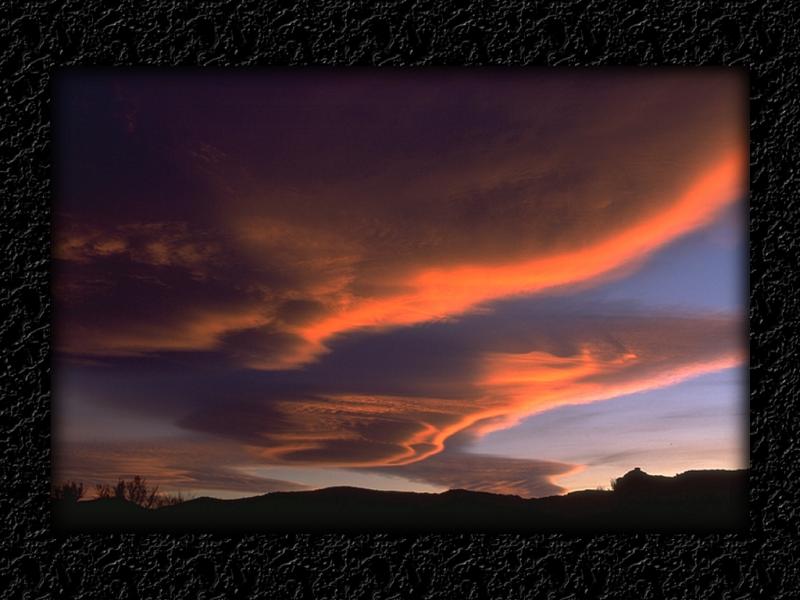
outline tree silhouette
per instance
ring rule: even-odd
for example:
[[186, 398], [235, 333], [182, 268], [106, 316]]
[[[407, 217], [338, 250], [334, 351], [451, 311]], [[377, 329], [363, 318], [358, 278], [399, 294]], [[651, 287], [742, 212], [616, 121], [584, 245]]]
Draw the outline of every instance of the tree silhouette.
[[83, 496], [85, 492], [84, 486], [82, 482], [69, 481], [53, 487], [52, 492], [52, 499], [65, 502], [78, 502]]
[[149, 486], [145, 478], [137, 475], [133, 479], [128, 481], [121, 479], [114, 485], [102, 484], [97, 485], [95, 494], [97, 498], [105, 499], [114, 498], [130, 502], [147, 509], [173, 505], [182, 503], [186, 500], [180, 493], [173, 495], [159, 492], [158, 486], [153, 487]]

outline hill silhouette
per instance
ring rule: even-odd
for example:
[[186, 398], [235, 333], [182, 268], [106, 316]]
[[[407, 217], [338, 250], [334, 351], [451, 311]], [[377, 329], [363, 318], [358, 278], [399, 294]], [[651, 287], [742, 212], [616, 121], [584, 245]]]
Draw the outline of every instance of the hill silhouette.
[[543, 498], [527, 499], [516, 496], [453, 489], [439, 494], [381, 491], [349, 487], [334, 487], [311, 491], [279, 492], [235, 500], [222, 500], [205, 497], [155, 509], [146, 509], [124, 500], [109, 498], [79, 502], [54, 501], [55, 527], [64, 532], [117, 532], [144, 531], [245, 533], [252, 532], [384, 532], [399, 533], [454, 532], [707, 532], [743, 530], [746, 524], [747, 491], [747, 471], [702, 470], [686, 472], [672, 477], [652, 476], [636, 468], [613, 482], [613, 490], [590, 490]]

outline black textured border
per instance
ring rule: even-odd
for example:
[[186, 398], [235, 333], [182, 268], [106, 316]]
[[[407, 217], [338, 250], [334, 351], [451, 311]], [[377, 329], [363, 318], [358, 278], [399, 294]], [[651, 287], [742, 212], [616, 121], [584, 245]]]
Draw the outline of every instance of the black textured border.
[[[798, 413], [790, 407], [798, 392], [797, 323], [800, 277], [797, 267], [800, 91], [798, 87], [798, 15], [791, 2], [754, 0], [739, 3], [550, 1], [531, 6], [481, 1], [464, 8], [455, 1], [350, 3], [346, 0], [304, 1], [265, 6], [259, 2], [125, 1], [113, 9], [98, 0], [44, 0], [38, 3], [19, 2], [0, 8], [1, 172], [0, 394], [0, 513], [5, 520], [0, 545], [0, 595], [4, 598], [492, 598], [578, 599], [795, 598], [800, 594], [800, 534], [797, 521]], [[51, 186], [49, 84], [55, 68], [68, 65], [479, 65], [713, 64], [745, 67], [751, 75], [751, 112], [751, 527], [747, 535], [650, 535], [582, 537], [563, 535], [356, 536], [256, 535], [233, 539], [212, 535], [125, 535], [57, 537], [52, 532], [48, 499], [50, 452], [50, 324], [49, 271]]]

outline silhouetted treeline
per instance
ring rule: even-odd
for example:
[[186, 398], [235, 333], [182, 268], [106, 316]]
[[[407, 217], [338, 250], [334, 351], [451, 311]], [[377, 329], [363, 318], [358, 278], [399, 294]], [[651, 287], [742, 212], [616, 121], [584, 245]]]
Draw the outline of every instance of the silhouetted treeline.
[[[94, 498], [106, 500], [113, 499], [132, 504], [145, 509], [158, 508], [179, 504], [187, 500], [180, 494], [171, 494], [160, 492], [158, 486], [150, 486], [145, 479], [138, 475], [127, 481], [121, 478], [115, 485], [105, 484], [96, 484]], [[86, 496], [86, 489], [83, 482], [68, 481], [54, 486], [52, 490], [52, 498], [59, 504], [67, 505], [78, 502]]]
[[55, 502], [56, 527], [68, 531], [202, 531], [228, 533], [265, 531], [278, 532], [369, 532], [409, 533], [436, 532], [720, 532], [743, 530], [746, 525], [747, 495], [747, 471], [691, 471], [672, 477], [651, 476], [637, 469], [614, 481], [612, 490], [590, 490], [537, 499], [453, 489], [439, 494], [376, 491], [357, 488], [339, 487], [310, 491], [270, 493], [262, 496], [233, 500], [204, 498], [148, 509], [131, 497], [115, 496], [80, 502], [60, 500]]

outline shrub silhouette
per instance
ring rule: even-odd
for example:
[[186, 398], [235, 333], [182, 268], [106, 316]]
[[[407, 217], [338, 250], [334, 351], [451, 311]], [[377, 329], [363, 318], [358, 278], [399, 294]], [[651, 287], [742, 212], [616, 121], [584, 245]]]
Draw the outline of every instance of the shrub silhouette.
[[145, 478], [137, 475], [131, 481], [120, 479], [115, 485], [101, 484], [96, 485], [96, 498], [107, 499], [113, 498], [127, 501], [147, 509], [180, 504], [186, 500], [180, 493], [173, 495], [158, 492], [158, 486], [153, 487], [149, 486]]
[[177, 494], [171, 494], [161, 493], [158, 497], [156, 503], [157, 507], [168, 506], [173, 506], [184, 502], [189, 499], [184, 497], [179, 491]]
[[53, 487], [52, 492], [52, 499], [65, 502], [78, 502], [83, 496], [85, 492], [84, 486], [82, 482], [69, 481]]

